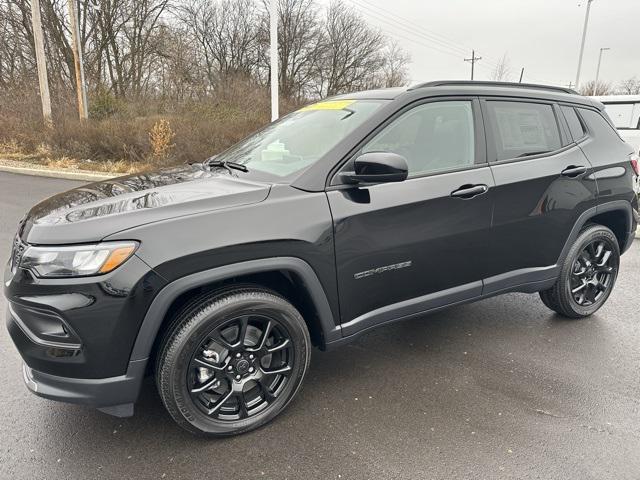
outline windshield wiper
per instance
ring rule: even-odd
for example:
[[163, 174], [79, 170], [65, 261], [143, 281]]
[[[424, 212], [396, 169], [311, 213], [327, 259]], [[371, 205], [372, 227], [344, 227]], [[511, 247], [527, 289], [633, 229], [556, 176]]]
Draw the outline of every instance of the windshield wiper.
[[216, 160], [215, 157], [211, 157], [204, 162], [204, 165], [208, 167], [222, 167], [226, 169], [231, 173], [231, 169], [238, 170], [244, 172], [249, 172], [248, 168], [244, 165], [236, 162], [221, 160]]
[[356, 113], [354, 110], [347, 108], [345, 108], [342, 110], [347, 112], [347, 114], [339, 120], [341, 120], [341, 121], [346, 119], [350, 117], [351, 116]]

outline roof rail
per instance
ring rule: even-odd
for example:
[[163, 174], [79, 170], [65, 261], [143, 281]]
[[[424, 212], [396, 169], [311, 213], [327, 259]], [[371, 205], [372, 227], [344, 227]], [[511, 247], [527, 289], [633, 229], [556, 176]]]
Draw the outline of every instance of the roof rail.
[[569, 94], [578, 95], [580, 94], [571, 88], [536, 84], [508, 82], [486, 81], [453, 80], [443, 80], [441, 81], [432, 81], [418, 84], [409, 88], [409, 90], [413, 90], [421, 88], [444, 86], [487, 86], [534, 89], [556, 91]]

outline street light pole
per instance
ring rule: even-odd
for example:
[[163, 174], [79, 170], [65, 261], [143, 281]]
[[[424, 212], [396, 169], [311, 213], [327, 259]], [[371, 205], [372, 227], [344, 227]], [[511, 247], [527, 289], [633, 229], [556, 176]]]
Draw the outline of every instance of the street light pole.
[[277, 26], [278, 4], [278, 0], [270, 0], [270, 72], [271, 94], [271, 120], [274, 121], [278, 119], [279, 115], [279, 96], [278, 73], [278, 49]]
[[594, 85], [592, 95], [596, 95], [597, 93], [598, 83], [603, 52], [607, 50], [610, 50], [610, 48], [604, 47], [605, 48], [600, 48], [599, 57]]
[[584, 50], [586, 37], [589, 18], [591, 3], [595, 0], [587, 0], [587, 7], [585, 17], [582, 37], [579, 58], [577, 71], [575, 84], [577, 89], [579, 88], [579, 84]]

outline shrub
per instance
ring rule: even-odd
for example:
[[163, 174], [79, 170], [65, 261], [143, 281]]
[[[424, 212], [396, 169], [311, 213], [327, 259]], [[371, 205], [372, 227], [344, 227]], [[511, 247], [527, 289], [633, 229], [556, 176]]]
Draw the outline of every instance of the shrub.
[[113, 115], [120, 111], [122, 107], [121, 102], [108, 90], [104, 88], [100, 88], [91, 94], [88, 100], [90, 118], [97, 119], [103, 119]]
[[164, 161], [168, 158], [171, 151], [175, 146], [173, 140], [176, 135], [171, 128], [169, 121], [165, 119], [159, 119], [153, 126], [149, 134], [150, 145], [153, 158], [157, 160]]
[[[91, 168], [102, 170], [116, 166], [119, 172], [202, 160], [225, 149], [269, 122], [270, 109], [268, 89], [244, 82], [228, 82], [216, 92], [198, 99], [177, 101], [167, 98], [117, 99], [108, 92], [94, 92], [91, 97], [89, 120], [82, 123], [78, 120], [74, 96], [56, 97], [53, 105], [54, 125], [51, 130], [44, 127], [36, 85], [32, 85], [19, 92], [0, 92], [0, 155], [20, 151], [50, 164], [62, 158], [82, 161], [91, 160]], [[285, 112], [295, 109], [295, 103], [282, 102], [280, 111]]]

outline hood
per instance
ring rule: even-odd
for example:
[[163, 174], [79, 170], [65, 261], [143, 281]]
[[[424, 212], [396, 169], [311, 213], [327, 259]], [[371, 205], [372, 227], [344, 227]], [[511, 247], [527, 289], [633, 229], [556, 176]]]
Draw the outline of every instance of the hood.
[[260, 202], [268, 196], [270, 184], [240, 179], [218, 169], [211, 171], [198, 163], [148, 173], [131, 175], [89, 184], [54, 196], [33, 207], [24, 221], [21, 236], [25, 242], [35, 244], [53, 244], [80, 243], [98, 241], [111, 234], [147, 223], [224, 208]]

